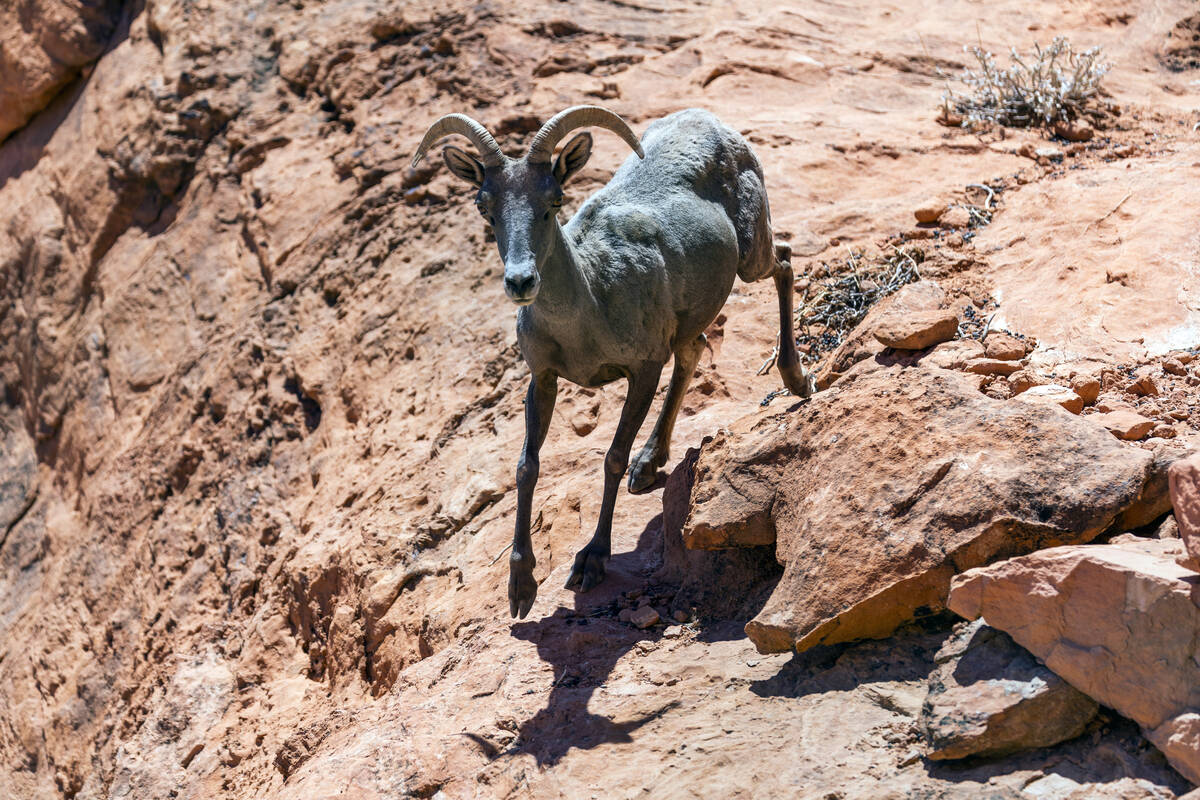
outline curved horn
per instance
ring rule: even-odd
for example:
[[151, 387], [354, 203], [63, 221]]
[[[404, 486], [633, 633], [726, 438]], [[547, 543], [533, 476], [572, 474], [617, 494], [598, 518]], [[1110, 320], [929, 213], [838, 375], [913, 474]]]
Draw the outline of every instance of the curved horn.
[[460, 134], [471, 140], [481, 156], [480, 160], [487, 168], [501, 165], [506, 159], [492, 135], [479, 123], [467, 116], [459, 113], [451, 113], [440, 118], [428, 129], [412, 159], [412, 166], [415, 167], [422, 159], [431, 145], [441, 137], [451, 134]]
[[549, 163], [555, 147], [559, 141], [576, 128], [590, 126], [604, 127], [618, 134], [637, 154], [640, 158], [644, 158], [644, 152], [637, 137], [624, 121], [616, 114], [604, 108], [596, 106], [583, 105], [569, 108], [557, 114], [543, 125], [530, 144], [526, 157], [527, 161], [535, 163]]

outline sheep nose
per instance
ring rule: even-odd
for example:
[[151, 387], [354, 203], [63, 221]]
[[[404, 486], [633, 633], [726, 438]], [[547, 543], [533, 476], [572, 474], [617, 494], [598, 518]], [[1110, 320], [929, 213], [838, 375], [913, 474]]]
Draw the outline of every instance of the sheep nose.
[[519, 303], [531, 302], [534, 298], [538, 285], [538, 279], [535, 273], [510, 274], [505, 276], [505, 289], [508, 296], [513, 300]]

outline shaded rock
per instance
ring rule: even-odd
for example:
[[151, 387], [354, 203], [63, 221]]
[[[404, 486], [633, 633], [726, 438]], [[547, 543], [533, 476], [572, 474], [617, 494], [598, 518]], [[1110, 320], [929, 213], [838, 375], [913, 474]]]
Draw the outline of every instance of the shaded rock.
[[895, 293], [878, 302], [867, 314], [863, 320], [826, 359], [816, 376], [818, 389], [826, 389], [853, 365], [881, 353], [886, 347], [873, 336], [879, 323], [892, 314], [903, 315], [924, 311], [932, 311], [943, 307], [946, 301], [945, 291], [933, 281], [917, 281], [903, 287]]
[[633, 611], [630, 617], [630, 622], [639, 628], [644, 629], [652, 626], [658, 623], [661, 618], [659, 612], [650, 606], [643, 606]]
[[760, 545], [776, 532], [776, 556], [786, 569], [770, 600], [745, 630], [761, 652], [773, 652], [886, 635], [908, 619], [942, 609], [952, 574], [1001, 558], [1056, 544], [1086, 542], [1105, 530], [1123, 510], [1143, 497], [1153, 459], [1150, 453], [1123, 447], [1097, 427], [1036, 404], [995, 402], [980, 394], [968, 376], [920, 365], [914, 368], [881, 367], [848, 375], [833, 389], [817, 396], [798, 413], [746, 418], [702, 445], [694, 469], [682, 539], [690, 547]]
[[1053, 384], [1045, 384], [1047, 385], [1033, 386], [1018, 395], [1021, 402], [1041, 403], [1058, 406], [1073, 414], [1079, 414], [1084, 406], [1084, 401], [1072, 390], [1064, 386]]
[[1019, 360], [1025, 356], [1026, 351], [1024, 342], [1008, 334], [1001, 332], [991, 332], [985, 340], [986, 356], [991, 359], [1006, 360]]
[[1175, 462], [1168, 468], [1169, 495], [1179, 533], [1191, 562], [1191, 567], [1196, 568], [1200, 563], [1200, 453], [1195, 453], [1189, 457]]
[[1154, 420], [1148, 419], [1130, 410], [1119, 409], [1111, 411], [1092, 415], [1087, 418], [1103, 426], [1119, 439], [1130, 441], [1134, 441], [1145, 437], [1157, 424]]
[[921, 720], [929, 749], [926, 755], [934, 760], [963, 758], [969, 756], [997, 756], [1032, 748], [1050, 746], [1079, 735], [1099, 709], [1097, 703], [1062, 680], [1007, 635], [978, 621], [961, 625], [936, 657], [940, 665], [930, 676], [929, 693], [922, 710]]
[[21, 426], [18, 414], [0, 417], [0, 546], [4, 541], [4, 535], [25, 515], [36, 499], [37, 463], [33, 442]]
[[1138, 723], [1175, 768], [1192, 782], [1200, 781], [1200, 752], [1196, 710], [1200, 705], [1200, 664], [1196, 659], [1195, 643], [1200, 633], [1200, 609], [1193, 598], [1195, 576], [1174, 561], [1181, 551], [1180, 542], [1124, 536], [1104, 545], [1057, 547], [970, 571], [953, 579], [949, 608], [970, 620], [982, 617], [990, 625], [1004, 631], [1073, 686]]
[[1179, 539], [1180, 537], [1177, 523], [1174, 515], [1168, 515], [1164, 521], [1157, 527], [1154, 533], [1154, 538], [1163, 539]]
[[949, 341], [956, 335], [959, 321], [957, 314], [949, 310], [935, 310], [900, 314], [894, 310], [881, 320], [873, 332], [876, 339], [887, 347], [908, 350], [920, 350]]

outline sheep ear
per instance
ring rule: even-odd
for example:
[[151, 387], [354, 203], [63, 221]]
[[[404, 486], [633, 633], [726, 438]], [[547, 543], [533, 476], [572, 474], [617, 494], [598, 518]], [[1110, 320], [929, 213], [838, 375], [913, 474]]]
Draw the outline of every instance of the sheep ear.
[[453, 174], [477, 187], [481, 187], [484, 177], [484, 171], [482, 163], [458, 147], [451, 145], [444, 149], [443, 156], [447, 166]]
[[553, 169], [553, 174], [560, 186], [564, 185], [568, 179], [585, 165], [590, 156], [593, 141], [590, 133], [583, 132], [571, 139], [562, 149], [555, 162]]

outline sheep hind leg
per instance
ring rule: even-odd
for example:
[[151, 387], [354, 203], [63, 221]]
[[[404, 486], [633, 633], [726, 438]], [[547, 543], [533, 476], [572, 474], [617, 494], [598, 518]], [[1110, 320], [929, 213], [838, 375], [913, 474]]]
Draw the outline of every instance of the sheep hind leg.
[[631, 494], [646, 493], [660, 486], [663, 475], [659, 472], [668, 460], [673, 428], [685, 394], [707, 341], [705, 334], [700, 334], [697, 338], [679, 347], [674, 354], [674, 363], [672, 375], [662, 411], [648, 440], [635, 459], [629, 474], [628, 489]]
[[617, 491], [628, 464], [630, 451], [636, 436], [652, 403], [664, 364], [646, 361], [629, 379], [627, 395], [615, 436], [604, 460], [604, 492], [597, 527], [591, 540], [576, 556], [566, 587], [584, 593], [600, 583], [605, 575], [607, 561], [611, 553], [611, 529]]
[[815, 378], [800, 362], [795, 343], [793, 315], [793, 280], [794, 276], [790, 261], [791, 247], [782, 243], [776, 243], [777, 264], [773, 276], [778, 295], [780, 318], [780, 339], [777, 366], [785, 387], [795, 396], [803, 398], [811, 396], [816, 390]]

